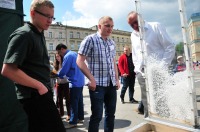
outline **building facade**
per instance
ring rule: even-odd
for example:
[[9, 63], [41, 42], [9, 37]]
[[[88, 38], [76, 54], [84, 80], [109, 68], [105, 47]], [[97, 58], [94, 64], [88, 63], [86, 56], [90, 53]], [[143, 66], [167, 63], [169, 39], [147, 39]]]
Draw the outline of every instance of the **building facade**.
[[[73, 26], [69, 26], [63, 25], [59, 22], [56, 23], [51, 25], [48, 30], [47, 29], [44, 33], [46, 40], [46, 44], [50, 60], [54, 62], [54, 58], [56, 51], [55, 49], [58, 44], [61, 43], [65, 44], [68, 48], [69, 49], [73, 51], [78, 52], [79, 47], [81, 42], [87, 35], [91, 34], [96, 33], [98, 29], [96, 25], [90, 28], [77, 27]], [[116, 59], [117, 61], [119, 57], [123, 52], [123, 48], [125, 45], [130, 47], [131, 49], [131, 39], [130, 41], [131, 32], [126, 31], [118, 30], [113, 29], [112, 35], [109, 37], [114, 40], [116, 44]]]
[[200, 12], [198, 13], [196, 13], [192, 14], [189, 20], [189, 32], [191, 48], [192, 58], [194, 62], [199, 61], [200, 61]]
[[45, 38], [46, 40], [46, 44], [48, 52], [49, 58], [52, 61], [54, 61], [56, 50], [55, 51], [56, 46], [60, 43], [66, 44], [67, 40], [66, 33], [66, 27], [64, 26], [60, 23], [55, 23], [57, 24], [52, 24], [48, 30], [44, 31]]

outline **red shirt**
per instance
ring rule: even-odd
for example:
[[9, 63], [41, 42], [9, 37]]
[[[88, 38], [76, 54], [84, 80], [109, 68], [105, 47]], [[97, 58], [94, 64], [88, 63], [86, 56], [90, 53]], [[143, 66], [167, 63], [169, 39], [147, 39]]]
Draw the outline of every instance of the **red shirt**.
[[119, 69], [122, 76], [124, 73], [125, 73], [129, 75], [130, 74], [129, 70], [128, 65], [126, 54], [122, 54], [119, 59], [118, 64]]

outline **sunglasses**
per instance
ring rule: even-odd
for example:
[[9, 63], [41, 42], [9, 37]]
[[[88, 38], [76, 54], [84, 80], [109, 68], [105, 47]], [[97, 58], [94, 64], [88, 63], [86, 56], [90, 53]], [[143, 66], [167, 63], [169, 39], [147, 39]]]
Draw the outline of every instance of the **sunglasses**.
[[48, 16], [48, 15], [43, 13], [36, 10], [34, 10], [35, 12], [51, 20], [55, 20], [55, 18], [53, 17]]

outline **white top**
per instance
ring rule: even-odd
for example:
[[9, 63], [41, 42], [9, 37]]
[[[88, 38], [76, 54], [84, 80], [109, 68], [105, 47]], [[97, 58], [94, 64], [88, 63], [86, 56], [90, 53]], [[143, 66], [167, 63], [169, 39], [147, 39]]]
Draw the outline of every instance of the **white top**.
[[56, 81], [58, 84], [62, 84], [69, 83], [70, 82], [66, 76], [65, 76], [61, 79], [62, 78], [57, 78]]
[[[163, 61], [168, 65], [170, 65], [173, 58], [175, 54], [175, 46], [173, 42], [169, 36], [168, 35], [165, 29], [160, 23], [156, 22], [145, 22], [144, 27], [144, 41], [143, 41], [146, 46], [146, 48], [147, 50], [144, 49], [145, 52], [146, 50], [147, 56], [156, 56], [156, 59], [159, 59], [159, 61]], [[141, 72], [141, 70], [143, 67], [143, 62], [144, 62], [142, 58], [142, 51], [141, 47], [140, 40], [139, 32], [138, 32], [134, 30], [131, 35], [132, 49], [132, 54], [133, 62], [135, 66], [135, 72]]]

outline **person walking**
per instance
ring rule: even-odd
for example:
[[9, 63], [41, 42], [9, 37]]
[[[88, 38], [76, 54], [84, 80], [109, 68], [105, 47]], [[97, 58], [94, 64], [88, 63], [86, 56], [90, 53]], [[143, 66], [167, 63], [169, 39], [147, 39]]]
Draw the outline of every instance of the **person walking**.
[[114, 123], [116, 107], [117, 95], [116, 90], [119, 89], [120, 85], [118, 77], [118, 71], [115, 58], [116, 52], [116, 45], [112, 39], [108, 38], [112, 32], [114, 24], [113, 19], [108, 16], [104, 16], [99, 19], [98, 25], [98, 29], [97, 33], [88, 36], [81, 42], [80, 47], [78, 53], [78, 57], [76, 62], [81, 70], [89, 80], [88, 86], [89, 90], [91, 104], [91, 108], [92, 114], [90, 118], [88, 130], [90, 132], [99, 132], [99, 124], [102, 118], [103, 110], [103, 104], [105, 109], [104, 132], [113, 132], [114, 128]]
[[[175, 46], [173, 42], [167, 33], [165, 29], [160, 23], [156, 22], [147, 22], [142, 20], [142, 23], [144, 23], [144, 31], [145, 37], [143, 41], [146, 46], [147, 57], [156, 55], [158, 60], [163, 61], [165, 62], [166, 66], [169, 66], [174, 57], [175, 53]], [[148, 116], [147, 100], [146, 91], [146, 87], [144, 75], [144, 61], [142, 55], [142, 51], [140, 42], [140, 38], [138, 22], [138, 16], [137, 12], [133, 11], [131, 11], [128, 15], [127, 20], [128, 24], [133, 28], [133, 32], [131, 33], [132, 51], [132, 56], [133, 62], [135, 65], [135, 70], [138, 81], [141, 88], [142, 98], [142, 100], [139, 105], [138, 109], [139, 113], [142, 113], [144, 108], [144, 117]]]
[[135, 79], [134, 65], [132, 61], [132, 54], [130, 52], [130, 48], [127, 46], [125, 46], [124, 49], [124, 54], [122, 54], [119, 58], [118, 65], [121, 75], [121, 76], [123, 80], [122, 82], [123, 84], [121, 91], [120, 97], [121, 99], [121, 101], [124, 105], [125, 101], [124, 103], [124, 97], [127, 89], [129, 86], [129, 101], [132, 103], [138, 103], [138, 101], [133, 98], [134, 93]]
[[56, 46], [56, 49], [57, 53], [63, 57], [63, 61], [62, 66], [58, 74], [59, 77], [62, 78], [65, 76], [67, 77], [71, 84], [70, 91], [70, 98], [71, 114], [69, 122], [65, 127], [66, 129], [76, 127], [79, 122], [83, 123], [84, 117], [83, 97], [83, 86], [85, 85], [85, 81], [84, 76], [80, 69], [79, 68], [76, 63], [77, 55], [77, 53], [73, 51], [68, 50], [66, 45], [65, 45], [61, 43]]
[[44, 37], [44, 30], [48, 29], [54, 19], [54, 6], [52, 2], [48, 0], [33, 0], [30, 9], [30, 13], [31, 21], [27, 23], [23, 26], [14, 31], [10, 36], [8, 42], [8, 48], [3, 62], [2, 75], [12, 80], [15, 84], [17, 97], [22, 105], [28, 117], [29, 131], [32, 132], [64, 132], [66, 131], [55, 104], [53, 100], [53, 94], [51, 90], [50, 79], [50, 65]]

